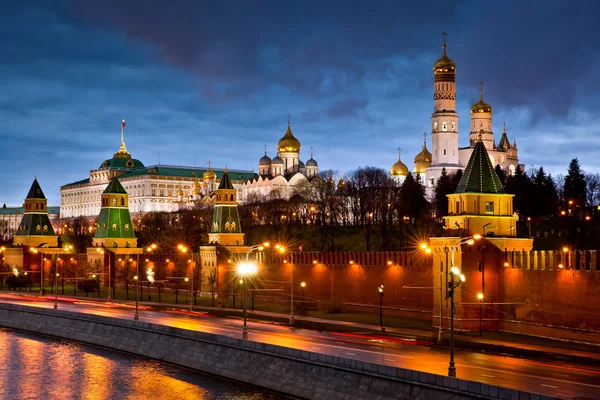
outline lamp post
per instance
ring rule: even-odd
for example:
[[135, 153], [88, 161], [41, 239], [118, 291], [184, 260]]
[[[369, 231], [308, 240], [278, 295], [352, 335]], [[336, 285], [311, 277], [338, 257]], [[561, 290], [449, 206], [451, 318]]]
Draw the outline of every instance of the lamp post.
[[482, 303], [484, 298], [484, 294], [480, 292], [480, 293], [477, 294], [477, 297], [479, 301], [479, 314], [480, 324], [479, 335], [482, 336]]
[[191, 264], [191, 275], [192, 275], [191, 279], [190, 304], [190, 312], [194, 311], [193, 310], [194, 298], [194, 271], [195, 269], [193, 263], [189, 263]]
[[242, 339], [248, 339], [247, 320], [247, 283], [249, 276], [255, 274], [257, 271], [257, 267], [256, 263], [246, 261], [238, 266], [238, 274], [244, 277], [244, 304], [243, 317], [244, 319], [243, 324]]
[[54, 309], [56, 309], [58, 308], [57, 303], [57, 299], [58, 287], [57, 285], [59, 273], [56, 273], [55, 276], [55, 296]]
[[[448, 282], [448, 288], [449, 296], [451, 300], [451, 307], [450, 344], [450, 358], [448, 372], [448, 377], [456, 377], [456, 371], [454, 359], [454, 316], [455, 312], [454, 307], [454, 291], [459, 285], [465, 281], [465, 276], [461, 274], [459, 269], [453, 266], [450, 271], [450, 282]], [[459, 279], [455, 280], [455, 277]]]
[[303, 310], [304, 312], [306, 303], [304, 301], [304, 291], [306, 288], [306, 282], [302, 282], [301, 281], [300, 286], [302, 289], [302, 312]]
[[139, 291], [139, 279], [140, 275], [139, 270], [139, 254], [138, 254], [136, 262], [136, 275], [134, 278], [136, 284], [135, 289], [136, 306], [135, 309], [134, 320], [137, 321], [139, 320], [139, 296], [140, 298]]
[[380, 285], [378, 288], [378, 290], [380, 297], [380, 328], [382, 332], [385, 332], [385, 328], [383, 326], [383, 322], [382, 305], [384, 294], [384, 285]]
[[187, 277], [185, 277], [184, 280], [186, 283], [186, 297], [185, 301], [187, 305], [187, 299], [188, 301], [187, 297], [188, 297], [187, 293], [189, 290], [189, 278]]

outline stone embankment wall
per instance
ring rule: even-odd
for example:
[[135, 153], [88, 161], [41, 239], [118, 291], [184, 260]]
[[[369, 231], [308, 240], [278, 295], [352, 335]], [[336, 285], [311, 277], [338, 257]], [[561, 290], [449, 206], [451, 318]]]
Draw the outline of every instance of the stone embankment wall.
[[171, 363], [262, 387], [297, 397], [313, 399], [445, 399], [452, 400], [475, 399], [534, 399], [547, 400], [551, 398], [474, 382], [415, 371], [369, 363], [250, 341], [135, 321], [81, 314], [58, 310], [48, 310], [24, 306], [0, 303], [0, 325], [7, 327], [59, 337], [114, 349]]

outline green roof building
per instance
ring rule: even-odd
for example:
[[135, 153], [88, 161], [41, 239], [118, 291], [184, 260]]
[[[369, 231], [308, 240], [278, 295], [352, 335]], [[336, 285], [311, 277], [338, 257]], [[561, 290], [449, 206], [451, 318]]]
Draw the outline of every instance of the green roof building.
[[455, 193], [448, 195], [448, 207], [449, 215], [444, 217], [446, 230], [460, 232], [459, 236], [469, 236], [477, 234], [484, 236], [491, 236], [512, 237], [516, 236], [516, 222], [518, 218], [513, 210], [513, 195], [506, 193], [496, 173], [480, 134], [479, 139], [476, 143], [462, 178]]
[[236, 191], [231, 182], [226, 168], [223, 175], [218, 189], [214, 191], [215, 205], [211, 231], [209, 234], [209, 242], [213, 244], [217, 244], [225, 246], [244, 246], [244, 234], [242, 233], [236, 197]]
[[36, 178], [35, 178], [24, 202], [22, 219], [14, 235], [13, 241], [13, 245], [17, 246], [38, 247], [57, 247], [58, 243], [58, 237], [55, 233], [49, 219], [47, 205], [47, 200]]
[[93, 241], [94, 246], [101, 246], [115, 248], [133, 248], [137, 247], [137, 240], [135, 236], [129, 210], [129, 201], [127, 193], [117, 178], [113, 177], [102, 194], [101, 199], [101, 210], [96, 225], [95, 235]]

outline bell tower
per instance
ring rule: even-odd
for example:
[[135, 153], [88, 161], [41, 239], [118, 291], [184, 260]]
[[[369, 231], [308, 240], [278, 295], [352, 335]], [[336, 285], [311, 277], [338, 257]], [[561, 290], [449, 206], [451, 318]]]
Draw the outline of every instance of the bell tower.
[[432, 122], [432, 166], [438, 165], [459, 167], [458, 142], [458, 115], [456, 111], [456, 91], [455, 82], [456, 64], [446, 55], [446, 38], [447, 34], [444, 31], [442, 34], [444, 38], [442, 57], [436, 61], [433, 67], [434, 77], [434, 111], [431, 118]]

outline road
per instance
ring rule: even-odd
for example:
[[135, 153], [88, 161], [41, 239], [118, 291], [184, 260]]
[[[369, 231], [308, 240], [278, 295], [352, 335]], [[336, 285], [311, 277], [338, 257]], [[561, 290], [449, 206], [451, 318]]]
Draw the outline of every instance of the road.
[[[329, 332], [321, 332], [294, 328], [270, 322], [248, 321], [250, 340], [314, 352], [442, 375], [447, 375], [449, 355], [447, 349], [419, 345], [414, 339], [389, 337], [372, 334]], [[549, 362], [522, 359], [510, 356], [492, 355], [467, 351], [455, 350], [457, 377], [479, 382], [569, 399], [600, 399], [600, 368], [568, 362]], [[181, 306], [174, 310], [154, 311], [149, 307], [140, 309], [140, 321], [234, 337], [241, 337], [243, 320], [239, 318], [218, 318], [205, 313], [183, 311]], [[59, 309], [64, 310], [133, 320], [134, 309], [131, 305], [71, 299], [71, 301], [59, 301]], [[53, 308], [54, 299], [2, 294], [0, 301], [43, 308]]]

